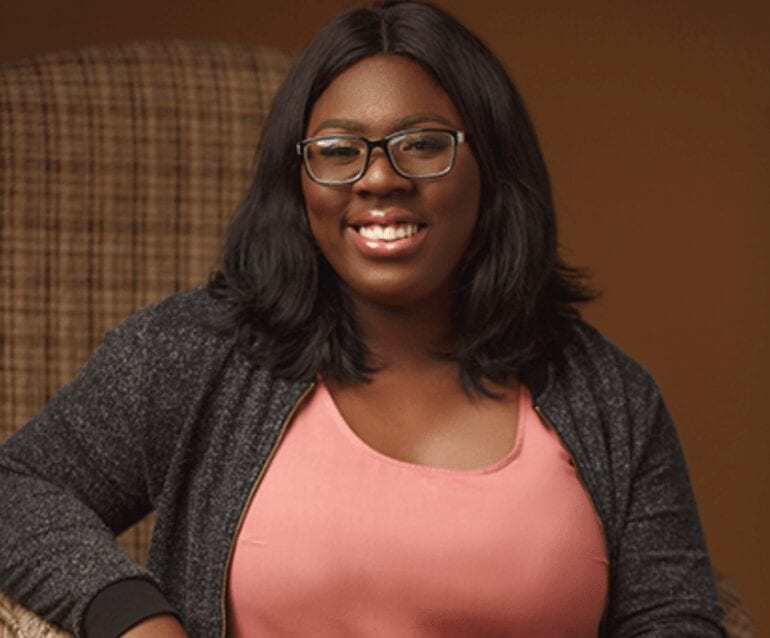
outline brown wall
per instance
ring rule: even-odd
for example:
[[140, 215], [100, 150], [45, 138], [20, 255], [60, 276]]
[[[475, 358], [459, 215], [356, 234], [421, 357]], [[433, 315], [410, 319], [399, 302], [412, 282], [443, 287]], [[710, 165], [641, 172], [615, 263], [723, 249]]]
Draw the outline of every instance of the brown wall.
[[[770, 4], [759, 0], [716, 1], [690, 0], [631, 2], [552, 0], [442, 0], [444, 5], [480, 34], [503, 59], [527, 99], [551, 167], [566, 255], [575, 263], [589, 266], [605, 296], [585, 313], [596, 325], [654, 372], [678, 423], [715, 565], [740, 582], [761, 635], [770, 635], [770, 606], [765, 604], [770, 585], [765, 542], [770, 536], [770, 420], [766, 404], [770, 379], [768, 278], [770, 266], [766, 244], [770, 240], [769, 171]], [[0, 8], [0, 61], [86, 44], [166, 37], [238, 40], [297, 49], [337, 10], [352, 3], [341, 0], [232, 0], [226, 3], [203, 0], [176, 3], [171, 0], [5, 0]]]

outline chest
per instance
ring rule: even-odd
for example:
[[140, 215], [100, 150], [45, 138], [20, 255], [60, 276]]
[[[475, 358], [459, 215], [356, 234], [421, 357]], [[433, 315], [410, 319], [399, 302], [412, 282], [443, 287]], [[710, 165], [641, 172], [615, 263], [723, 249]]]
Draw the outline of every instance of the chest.
[[350, 429], [368, 446], [387, 456], [419, 465], [460, 470], [481, 468], [497, 462], [512, 449], [516, 437], [518, 418], [518, 387], [510, 390], [498, 399], [468, 395], [456, 386], [443, 387], [423, 384], [413, 387], [389, 388], [366, 387], [353, 389], [330, 387], [331, 395], [342, 418]]
[[291, 622], [312, 623], [319, 635], [465, 636], [470, 635], [595, 636], [606, 595], [607, 564], [599, 522], [558, 438], [528, 409], [517, 414], [519, 426], [513, 446], [490, 466], [469, 470], [428, 467], [393, 458], [369, 446], [345, 422], [330, 396], [320, 391], [291, 424], [250, 505], [236, 545], [229, 588], [234, 635], [246, 635], [249, 627], [282, 627], [288, 634], [297, 629]]

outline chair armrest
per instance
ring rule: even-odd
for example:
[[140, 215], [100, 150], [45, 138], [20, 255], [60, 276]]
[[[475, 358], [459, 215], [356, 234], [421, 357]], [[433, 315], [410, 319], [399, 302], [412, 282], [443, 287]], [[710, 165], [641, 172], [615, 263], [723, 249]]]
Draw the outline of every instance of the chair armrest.
[[72, 638], [72, 634], [50, 624], [0, 591], [0, 635], [4, 638]]
[[729, 638], [757, 638], [750, 614], [736, 583], [722, 573], [716, 570], [715, 575], [716, 587], [719, 601], [725, 613], [723, 621], [724, 626], [727, 631]]

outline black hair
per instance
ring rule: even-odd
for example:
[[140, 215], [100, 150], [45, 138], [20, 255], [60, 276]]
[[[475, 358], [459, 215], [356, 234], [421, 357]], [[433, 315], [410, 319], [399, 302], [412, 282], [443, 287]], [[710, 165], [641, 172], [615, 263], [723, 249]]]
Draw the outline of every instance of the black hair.
[[334, 18], [311, 42], [278, 90], [263, 130], [255, 179], [229, 230], [225, 243], [222, 270], [213, 276], [210, 287], [232, 303], [225, 326], [252, 355], [279, 375], [290, 379], [311, 379], [318, 373], [338, 379], [366, 380], [373, 371], [366, 347], [358, 335], [352, 303], [311, 236], [301, 191], [301, 159], [295, 152], [295, 143], [304, 137], [310, 110], [323, 91], [338, 74], [362, 59], [384, 53], [408, 57], [432, 75], [454, 103], [468, 130], [482, 179], [479, 216], [460, 273], [451, 316], [459, 334], [454, 351], [445, 355], [459, 364], [463, 388], [489, 394], [484, 381], [503, 383], [514, 377], [524, 380], [538, 362], [557, 356], [572, 334], [577, 303], [593, 298], [579, 270], [566, 266], [558, 257], [556, 223], [548, 174], [530, 118], [518, 93], [501, 63], [480, 39], [444, 11], [423, 2], [394, 1], [348, 11]]

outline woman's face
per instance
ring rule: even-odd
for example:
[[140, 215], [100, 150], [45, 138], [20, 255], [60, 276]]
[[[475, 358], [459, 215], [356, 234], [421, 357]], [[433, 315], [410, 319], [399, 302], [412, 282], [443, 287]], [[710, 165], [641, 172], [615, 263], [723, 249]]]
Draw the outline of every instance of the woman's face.
[[[330, 186], [316, 183], [302, 170], [302, 187], [311, 231], [320, 249], [339, 277], [349, 288], [356, 303], [365, 302], [388, 305], [407, 305], [429, 301], [443, 307], [453, 293], [455, 277], [469, 243], [478, 216], [481, 185], [478, 165], [468, 145], [458, 144], [455, 167], [445, 176], [426, 179], [408, 179], [395, 172], [382, 149], [373, 149], [368, 168], [362, 178], [353, 184]], [[405, 58], [391, 55], [378, 55], [358, 62], [337, 76], [315, 103], [310, 114], [306, 137], [343, 133], [359, 135], [374, 140], [404, 129], [431, 128], [464, 131], [464, 124], [447, 94], [419, 65]]]

